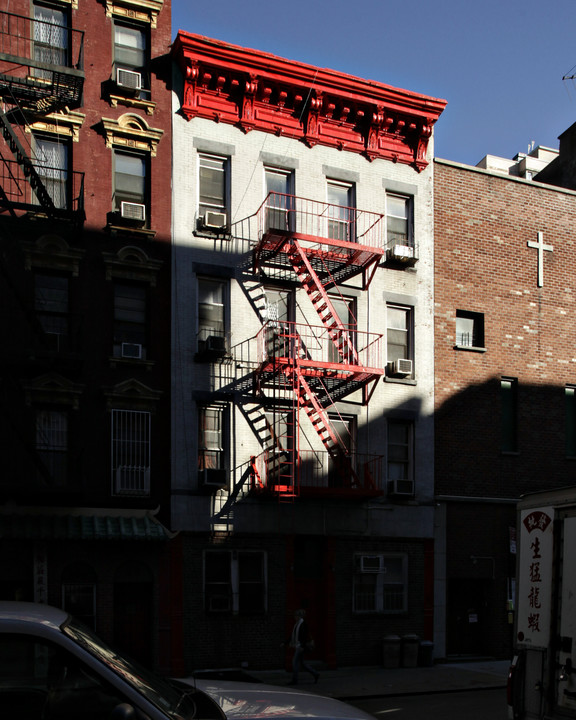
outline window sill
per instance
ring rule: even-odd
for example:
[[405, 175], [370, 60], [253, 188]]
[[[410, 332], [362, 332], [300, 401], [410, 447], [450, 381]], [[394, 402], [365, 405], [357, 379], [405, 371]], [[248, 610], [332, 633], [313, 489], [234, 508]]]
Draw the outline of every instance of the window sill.
[[455, 350], [466, 351], [470, 352], [483, 353], [487, 351], [487, 348], [478, 346], [457, 345], [453, 345]]
[[151, 101], [143, 100], [128, 96], [111, 94], [109, 96], [111, 107], [115, 108], [120, 104], [129, 107], [137, 108], [145, 111], [147, 115], [153, 115], [156, 107], [156, 103]]
[[223, 231], [216, 230], [212, 231], [208, 230], [202, 230], [198, 229], [192, 232], [195, 237], [215, 240], [232, 241], [232, 234], [227, 230], [221, 230]]
[[147, 239], [153, 239], [156, 235], [156, 231], [145, 228], [132, 227], [127, 225], [118, 225], [108, 224], [107, 228], [112, 235], [125, 235], [135, 237], [139, 237]]
[[154, 361], [146, 360], [142, 359], [111, 356], [109, 358], [110, 365], [113, 369], [117, 365], [129, 365], [133, 366], [136, 365], [150, 370], [154, 367], [155, 363]]
[[417, 385], [417, 381], [413, 378], [404, 378], [396, 377], [384, 376], [384, 382], [389, 383], [408, 385], [415, 386]]

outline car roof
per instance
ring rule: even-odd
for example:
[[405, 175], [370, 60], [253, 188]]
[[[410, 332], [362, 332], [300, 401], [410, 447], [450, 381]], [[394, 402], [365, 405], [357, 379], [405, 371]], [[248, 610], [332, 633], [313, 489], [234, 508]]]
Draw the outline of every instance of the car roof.
[[35, 628], [59, 632], [63, 624], [68, 620], [69, 616], [65, 611], [51, 606], [29, 602], [7, 601], [0, 601], [0, 631], [17, 630], [25, 631]]

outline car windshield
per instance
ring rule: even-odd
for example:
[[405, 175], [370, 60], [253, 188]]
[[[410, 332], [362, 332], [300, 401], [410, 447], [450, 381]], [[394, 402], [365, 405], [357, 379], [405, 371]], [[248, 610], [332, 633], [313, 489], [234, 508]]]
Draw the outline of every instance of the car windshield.
[[150, 702], [171, 717], [189, 720], [195, 716], [195, 704], [191, 697], [194, 692], [193, 688], [183, 691], [135, 662], [124, 657], [108, 646], [89, 629], [72, 618], [62, 629], [71, 638], [131, 685]]

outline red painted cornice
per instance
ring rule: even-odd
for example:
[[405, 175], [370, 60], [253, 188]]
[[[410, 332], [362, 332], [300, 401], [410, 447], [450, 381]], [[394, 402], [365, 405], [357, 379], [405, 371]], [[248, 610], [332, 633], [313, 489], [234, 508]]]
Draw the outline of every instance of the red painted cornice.
[[235, 125], [247, 132], [253, 129], [301, 140], [311, 147], [320, 144], [362, 154], [370, 160], [380, 158], [412, 165], [419, 171], [427, 166], [426, 153], [433, 126], [446, 105], [445, 101], [334, 71], [285, 59], [266, 53], [179, 31], [173, 46], [173, 57], [184, 73], [182, 112], [188, 120], [199, 117]]

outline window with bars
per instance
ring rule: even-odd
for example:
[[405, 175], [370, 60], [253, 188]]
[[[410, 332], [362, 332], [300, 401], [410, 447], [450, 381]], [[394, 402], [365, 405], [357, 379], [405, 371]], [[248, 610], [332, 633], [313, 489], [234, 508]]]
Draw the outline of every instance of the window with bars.
[[40, 464], [39, 471], [40, 480], [44, 483], [54, 487], [60, 487], [67, 484], [68, 476], [68, 457], [69, 453], [68, 436], [68, 414], [66, 410], [41, 409], [36, 412], [36, 440], [35, 444], [38, 458]]
[[399, 554], [379, 554], [359, 554], [355, 556], [354, 591], [354, 613], [401, 613], [407, 611], [407, 556]]
[[151, 417], [151, 413], [146, 411], [124, 410], [114, 409], [111, 416], [111, 454], [112, 490], [114, 495], [141, 495], [146, 496], [150, 494]]
[[266, 592], [266, 554], [261, 551], [242, 551], [207, 551], [204, 555], [204, 593], [205, 609], [208, 613], [255, 614], [265, 613], [267, 607]]

